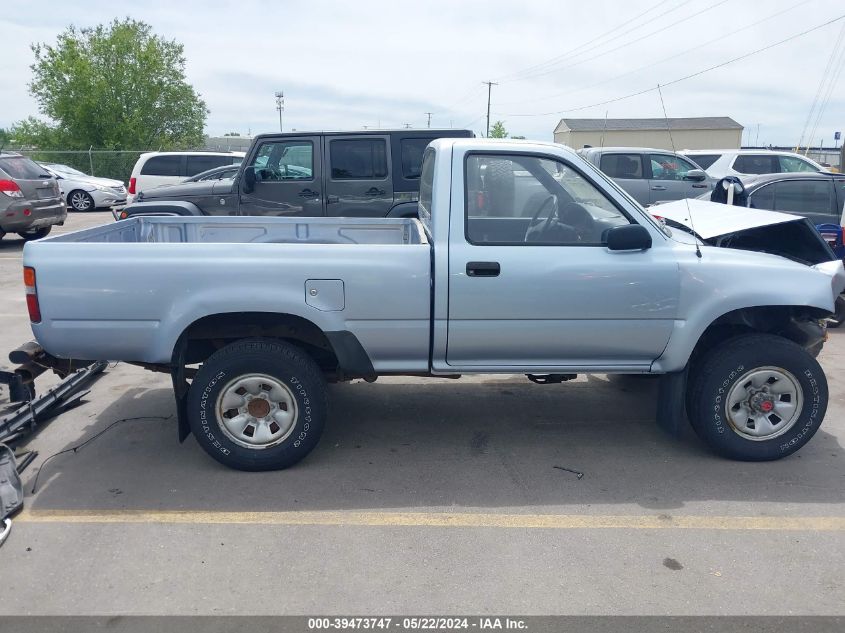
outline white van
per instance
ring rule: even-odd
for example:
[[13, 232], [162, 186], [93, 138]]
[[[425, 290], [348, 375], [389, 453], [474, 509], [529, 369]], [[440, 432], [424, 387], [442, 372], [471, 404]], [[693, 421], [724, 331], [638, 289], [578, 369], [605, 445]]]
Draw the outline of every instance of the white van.
[[229, 152], [207, 151], [174, 151], [172, 152], [149, 152], [141, 154], [132, 171], [128, 187], [127, 204], [133, 202], [138, 192], [163, 185], [175, 184], [206, 170], [232, 164], [240, 164], [246, 153], [234, 151]]

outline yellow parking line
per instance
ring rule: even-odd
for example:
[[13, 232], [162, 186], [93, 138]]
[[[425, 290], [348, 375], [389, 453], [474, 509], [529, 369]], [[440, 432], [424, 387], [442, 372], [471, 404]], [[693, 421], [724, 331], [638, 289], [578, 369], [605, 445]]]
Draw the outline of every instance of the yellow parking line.
[[529, 514], [460, 513], [322, 511], [282, 512], [175, 511], [137, 510], [24, 510], [15, 517], [15, 521], [21, 523], [121, 524], [132, 523], [157, 524], [241, 524], [291, 526], [302, 525], [334, 526], [405, 527], [466, 527], [544, 529], [683, 529], [718, 530], [819, 531], [845, 531], [845, 517], [780, 517], [634, 515], [624, 516]]

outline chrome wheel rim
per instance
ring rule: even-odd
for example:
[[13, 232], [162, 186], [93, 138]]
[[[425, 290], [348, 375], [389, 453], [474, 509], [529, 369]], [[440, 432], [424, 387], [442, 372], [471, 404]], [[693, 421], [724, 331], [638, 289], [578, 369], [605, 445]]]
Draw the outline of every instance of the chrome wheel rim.
[[803, 390], [795, 376], [783, 368], [775, 367], [761, 367], [747, 372], [734, 382], [728, 393], [725, 404], [726, 416], [733, 430], [743, 438], [755, 441], [769, 440], [785, 433], [794, 426], [800, 416], [803, 405]]
[[91, 201], [90, 197], [85, 194], [81, 192], [75, 192], [71, 197], [71, 206], [75, 209], [80, 211], [84, 211], [89, 209], [91, 205]]
[[218, 423], [224, 434], [231, 440], [241, 446], [252, 449], [265, 449], [280, 444], [293, 432], [298, 416], [296, 401], [291, 390], [276, 378], [262, 374], [241, 375], [229, 382], [221, 391], [217, 399], [216, 408]]

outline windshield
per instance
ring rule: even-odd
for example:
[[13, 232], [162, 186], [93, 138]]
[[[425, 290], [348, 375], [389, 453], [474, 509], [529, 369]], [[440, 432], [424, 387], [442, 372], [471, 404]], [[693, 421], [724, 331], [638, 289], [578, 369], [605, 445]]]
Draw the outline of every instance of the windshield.
[[87, 175], [83, 172], [73, 168], [67, 165], [59, 164], [45, 164], [44, 166], [54, 171], [62, 174], [66, 174], [79, 176], [83, 176], [87, 177]]

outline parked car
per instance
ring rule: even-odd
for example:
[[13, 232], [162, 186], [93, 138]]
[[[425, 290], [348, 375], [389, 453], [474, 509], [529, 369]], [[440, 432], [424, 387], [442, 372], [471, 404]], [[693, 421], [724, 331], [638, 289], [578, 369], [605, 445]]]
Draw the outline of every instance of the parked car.
[[613, 179], [617, 184], [644, 206], [662, 202], [698, 196], [703, 192], [712, 190], [716, 180], [710, 177], [694, 162], [670, 151], [645, 148], [637, 148], [605, 147], [606, 148], [586, 148], [578, 150], [579, 154]]
[[[816, 247], [802, 262], [769, 253], [699, 244], [687, 231], [671, 233], [596, 168], [565, 147], [555, 144], [467, 138], [434, 140], [425, 151], [420, 174], [419, 218], [140, 217], [26, 245], [23, 258], [33, 333], [45, 351], [58, 359], [119, 359], [171, 374], [176, 394], [180, 438], [192, 432], [205, 451], [225, 465], [246, 470], [278, 469], [294, 464], [315, 448], [327, 418], [327, 382], [393, 375], [457, 376], [461, 374], [522, 373], [538, 384], [561, 383], [579, 373], [661, 374], [657, 420], [675, 430], [687, 411], [695, 431], [720, 455], [754, 461], [777, 459], [800, 449], [821, 426], [828, 400], [826, 377], [812, 354], [825, 340], [824, 319], [845, 284], [845, 269], [813, 230]], [[523, 402], [523, 418], [531, 417], [530, 402]]]
[[0, 240], [8, 233], [14, 232], [26, 240], [39, 239], [49, 234], [53, 225], [65, 223], [67, 211], [56, 179], [39, 165], [30, 159], [17, 153], [0, 152]]
[[796, 153], [770, 150], [750, 150], [734, 149], [732, 150], [684, 150], [679, 153], [694, 161], [706, 170], [709, 176], [718, 180], [731, 175], [749, 175], [779, 173], [812, 172], [826, 172], [825, 168], [811, 159]]
[[70, 208], [78, 212], [92, 211], [98, 208], [109, 208], [116, 205], [126, 204], [127, 192], [122, 181], [90, 176], [67, 165], [52, 163], [41, 163], [43, 167], [58, 180], [61, 193]]
[[255, 137], [234, 180], [214, 180], [146, 190], [134, 203], [115, 215], [119, 219], [139, 215], [272, 215], [375, 217], [416, 217], [421, 161], [426, 147], [433, 139], [447, 137], [472, 137], [470, 130], [402, 130], [390, 131], [267, 134]]
[[184, 151], [176, 152], [149, 152], [141, 154], [133, 168], [129, 182], [127, 203], [131, 203], [139, 192], [167, 184], [177, 184], [192, 176], [216, 167], [238, 165], [244, 158], [244, 152]]

